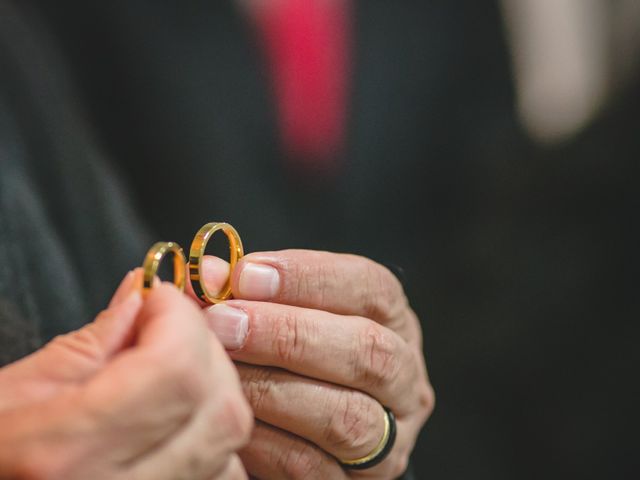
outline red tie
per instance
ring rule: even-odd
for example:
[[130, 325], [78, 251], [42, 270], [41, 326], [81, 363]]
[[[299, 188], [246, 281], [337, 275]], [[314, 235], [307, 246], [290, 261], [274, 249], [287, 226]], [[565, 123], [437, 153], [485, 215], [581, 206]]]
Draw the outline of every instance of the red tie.
[[261, 36], [278, 108], [279, 130], [283, 146], [292, 168], [310, 172], [329, 175], [335, 172], [338, 158], [344, 146], [350, 53], [349, 22], [350, 0], [267, 0], [249, 2]]

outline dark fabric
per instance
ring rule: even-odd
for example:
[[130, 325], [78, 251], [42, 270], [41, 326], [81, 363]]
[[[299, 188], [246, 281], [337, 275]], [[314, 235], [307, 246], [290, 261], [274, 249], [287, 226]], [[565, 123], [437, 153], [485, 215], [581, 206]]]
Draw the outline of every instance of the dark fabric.
[[104, 161], [85, 118], [80, 113], [73, 90], [61, 61], [44, 27], [23, 2], [3, 2], [0, 8], [0, 365], [29, 353], [53, 336], [71, 330], [91, 320], [105, 304], [122, 275], [141, 262], [147, 242], [140, 223], [136, 221], [120, 184], [111, 166]]

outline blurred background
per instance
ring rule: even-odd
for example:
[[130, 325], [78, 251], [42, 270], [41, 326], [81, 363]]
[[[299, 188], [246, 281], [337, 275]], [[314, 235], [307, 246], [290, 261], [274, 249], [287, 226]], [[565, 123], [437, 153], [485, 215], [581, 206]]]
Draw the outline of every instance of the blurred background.
[[135, 193], [137, 204], [159, 236], [188, 242], [191, 233], [206, 220], [223, 219], [238, 227], [248, 249], [316, 248], [360, 253], [400, 270], [410, 299], [423, 322], [426, 356], [438, 406], [419, 439], [412, 461], [417, 478], [440, 479], [638, 478], [640, 466], [637, 437], [639, 306], [638, 210], [640, 3], [633, 0], [369, 1], [343, 0], [201, 1], [115, 0], [108, 2], [59, 1], [38, 3], [63, 46], [87, 104], [88, 118]]

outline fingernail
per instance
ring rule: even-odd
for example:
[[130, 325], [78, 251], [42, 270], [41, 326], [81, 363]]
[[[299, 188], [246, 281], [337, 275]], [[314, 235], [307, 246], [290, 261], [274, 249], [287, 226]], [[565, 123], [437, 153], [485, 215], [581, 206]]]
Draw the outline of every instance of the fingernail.
[[248, 263], [244, 267], [240, 275], [239, 284], [239, 293], [242, 298], [256, 300], [265, 300], [273, 298], [278, 291], [280, 284], [280, 280], [278, 270], [270, 266], [261, 264]]
[[248, 330], [248, 317], [247, 313], [239, 309], [223, 304], [217, 304], [205, 310], [205, 316], [210, 328], [216, 335], [227, 350], [237, 350], [243, 346], [247, 336]]

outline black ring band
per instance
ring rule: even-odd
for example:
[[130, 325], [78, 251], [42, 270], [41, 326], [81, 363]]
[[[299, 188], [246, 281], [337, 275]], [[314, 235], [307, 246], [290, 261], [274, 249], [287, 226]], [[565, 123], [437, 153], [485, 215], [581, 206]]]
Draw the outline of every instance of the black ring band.
[[383, 407], [389, 421], [389, 435], [386, 444], [378, 454], [373, 458], [363, 463], [350, 465], [342, 463], [343, 468], [353, 470], [362, 470], [371, 468], [384, 461], [393, 448], [395, 443], [397, 430], [395, 417], [392, 411], [388, 407]]

